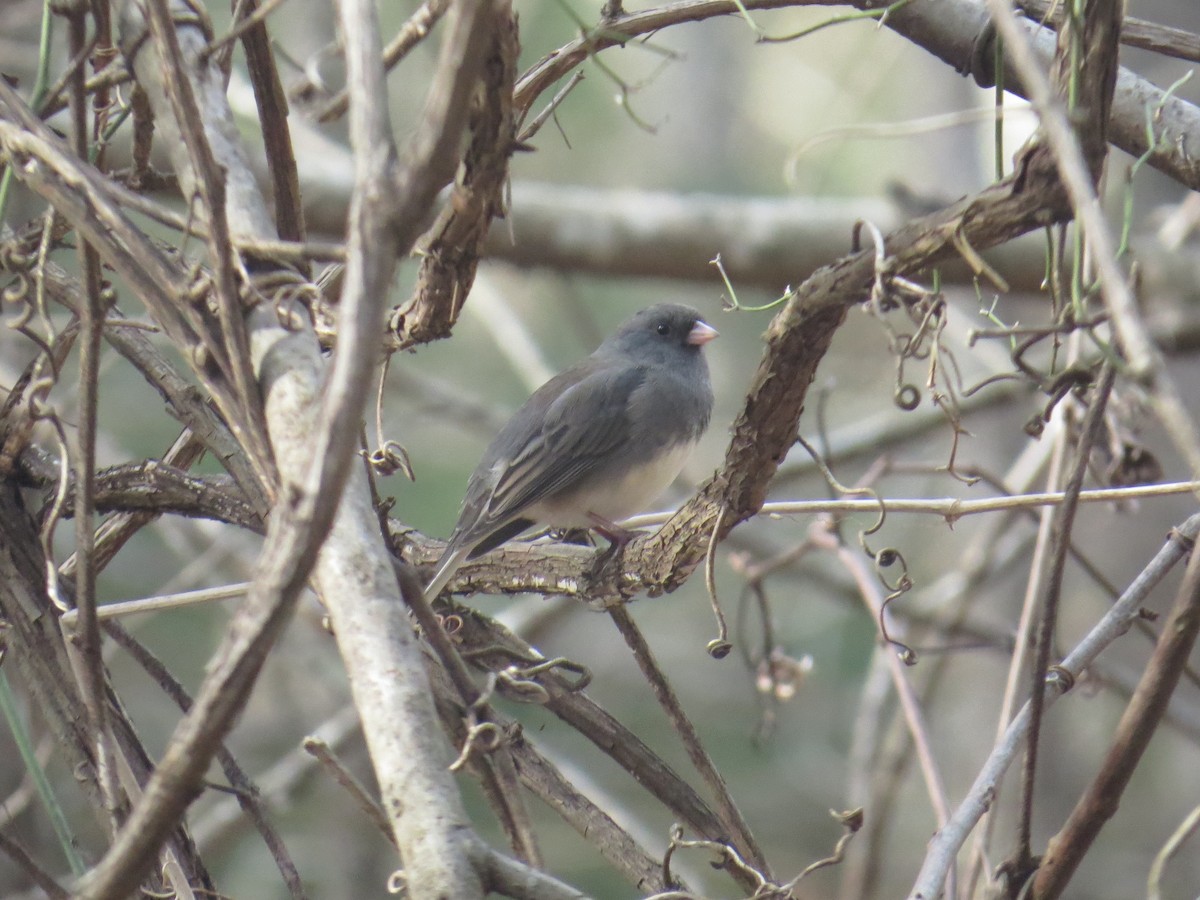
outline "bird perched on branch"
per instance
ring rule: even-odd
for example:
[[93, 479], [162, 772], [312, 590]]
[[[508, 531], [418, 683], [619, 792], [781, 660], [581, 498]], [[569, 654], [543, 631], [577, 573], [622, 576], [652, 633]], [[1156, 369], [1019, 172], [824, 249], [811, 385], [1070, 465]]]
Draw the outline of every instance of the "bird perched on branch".
[[438, 595], [462, 563], [495, 548], [533, 526], [594, 529], [619, 548], [632, 537], [618, 522], [644, 509], [670, 485], [708, 425], [714, 399], [702, 347], [719, 335], [694, 309], [678, 304], [659, 304], [640, 311], [620, 326], [593, 354], [551, 379], [533, 394], [492, 441], [469, 480], [459, 519], [425, 593], [431, 601]]

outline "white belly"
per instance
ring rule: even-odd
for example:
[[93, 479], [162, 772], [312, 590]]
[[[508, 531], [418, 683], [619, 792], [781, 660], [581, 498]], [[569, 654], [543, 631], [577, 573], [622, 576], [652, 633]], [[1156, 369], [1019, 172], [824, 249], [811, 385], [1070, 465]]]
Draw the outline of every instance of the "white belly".
[[695, 445], [689, 442], [668, 449], [650, 464], [639, 467], [619, 480], [608, 480], [573, 493], [561, 495], [542, 502], [531, 508], [527, 514], [541, 524], [561, 528], [586, 528], [595, 524], [589, 513], [613, 523], [619, 522], [647, 509], [676, 478]]

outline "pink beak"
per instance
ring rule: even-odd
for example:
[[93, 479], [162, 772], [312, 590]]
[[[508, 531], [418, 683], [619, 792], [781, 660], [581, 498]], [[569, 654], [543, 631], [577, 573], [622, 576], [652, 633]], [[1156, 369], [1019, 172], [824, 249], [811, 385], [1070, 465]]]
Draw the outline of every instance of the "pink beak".
[[719, 332], [704, 322], [698, 320], [688, 334], [686, 342], [691, 345], [702, 346], [719, 336]]

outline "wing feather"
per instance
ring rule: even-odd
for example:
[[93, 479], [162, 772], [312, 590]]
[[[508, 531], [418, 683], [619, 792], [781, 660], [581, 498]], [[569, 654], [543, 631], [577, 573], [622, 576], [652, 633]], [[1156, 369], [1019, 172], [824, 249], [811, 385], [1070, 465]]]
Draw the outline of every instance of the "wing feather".
[[646, 377], [643, 367], [599, 367], [574, 384], [560, 390], [539, 421], [528, 421], [520, 413], [492, 444], [470, 482], [452, 545], [474, 545], [519, 516], [532, 506], [584, 482], [596, 469], [610, 451], [630, 438], [629, 399]]

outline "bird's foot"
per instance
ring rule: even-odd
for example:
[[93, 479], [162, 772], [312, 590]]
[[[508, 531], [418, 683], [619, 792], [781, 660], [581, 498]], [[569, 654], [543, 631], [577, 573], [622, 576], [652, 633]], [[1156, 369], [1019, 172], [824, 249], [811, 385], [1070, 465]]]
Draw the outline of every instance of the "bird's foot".
[[567, 544], [589, 546], [595, 546], [595, 542], [589, 530], [585, 528], [553, 529], [549, 532], [556, 541]]

